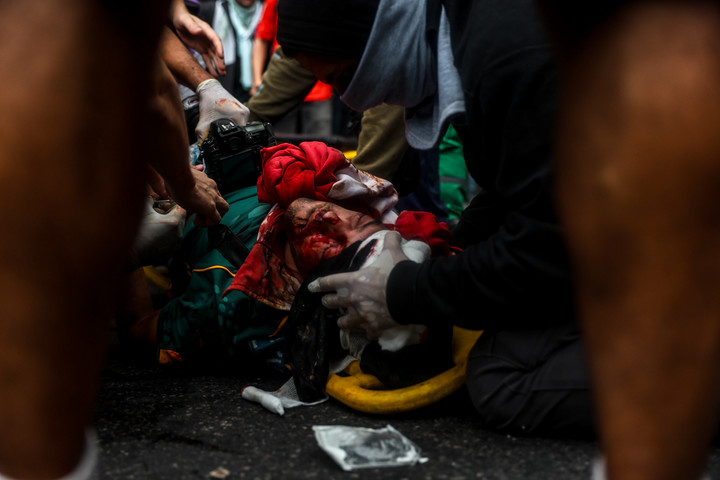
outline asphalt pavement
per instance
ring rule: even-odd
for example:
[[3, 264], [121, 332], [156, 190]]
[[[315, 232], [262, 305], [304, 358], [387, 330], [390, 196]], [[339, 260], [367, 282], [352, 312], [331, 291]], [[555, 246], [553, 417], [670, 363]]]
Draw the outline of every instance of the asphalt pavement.
[[[268, 412], [257, 404], [241, 399], [240, 392], [247, 384], [269, 389], [278, 388], [284, 379], [262, 371], [251, 375], [199, 367], [194, 369], [170, 369], [139, 364], [113, 352], [104, 373], [95, 424], [102, 449], [96, 479], [188, 480], [195, 479], [428, 479], [559, 480], [590, 479], [591, 463], [598, 453], [596, 442], [583, 440], [517, 437], [490, 432], [481, 427], [464, 390], [421, 410], [390, 416], [378, 416], [357, 412], [332, 399], [322, 404], [288, 409], [283, 417]], [[364, 469], [345, 472], [318, 446], [311, 428], [315, 425], [342, 425], [375, 428], [391, 425], [420, 448], [427, 462], [408, 466]], [[708, 471], [712, 478], [720, 478], [720, 454], [713, 450]]]

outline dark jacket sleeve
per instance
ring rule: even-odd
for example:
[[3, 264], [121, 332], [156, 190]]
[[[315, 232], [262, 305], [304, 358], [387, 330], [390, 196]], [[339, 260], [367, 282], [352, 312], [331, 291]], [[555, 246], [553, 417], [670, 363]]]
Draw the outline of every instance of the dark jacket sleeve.
[[465, 90], [467, 123], [458, 127], [468, 168], [481, 190], [464, 212], [452, 240], [465, 250], [459, 255], [429, 261], [419, 265], [404, 263], [396, 266], [389, 279], [387, 297], [391, 315], [401, 323], [430, 323], [451, 319], [456, 325], [480, 329], [516, 328], [548, 321], [568, 321], [574, 312], [568, 262], [562, 231], [557, 222], [553, 198], [552, 173], [552, 144], [556, 97], [556, 74], [551, 51], [531, 0], [492, 1], [488, 0], [445, 1], [451, 24], [454, 58]]
[[565, 322], [573, 319], [573, 302], [564, 250], [557, 226], [527, 219], [517, 214], [510, 217], [504, 227], [486, 240], [469, 246], [462, 253], [450, 257], [434, 259], [418, 264], [409, 261], [398, 264], [391, 273], [388, 284], [387, 297], [390, 313], [395, 320], [402, 324], [417, 323], [429, 325], [451, 321], [456, 325], [467, 328], [494, 330], [520, 328], [544, 322]]

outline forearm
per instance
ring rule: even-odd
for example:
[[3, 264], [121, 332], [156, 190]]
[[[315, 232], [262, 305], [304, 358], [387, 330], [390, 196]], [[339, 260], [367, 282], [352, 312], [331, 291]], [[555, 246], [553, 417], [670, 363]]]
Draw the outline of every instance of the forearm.
[[259, 38], [254, 39], [252, 54], [252, 79], [253, 86], [258, 86], [262, 83], [262, 79], [265, 65], [267, 60], [267, 56], [269, 45], [269, 41]]
[[418, 323], [430, 325], [451, 319], [459, 326], [472, 329], [510, 329], [537, 325], [538, 321], [564, 322], [574, 320], [574, 313], [570, 277], [557, 227], [549, 226], [545, 229], [528, 232], [517, 231], [507, 232], [501, 231], [489, 239], [472, 245], [460, 253], [449, 257], [432, 259], [421, 264], [407, 263], [398, 265], [390, 276], [387, 289], [387, 303], [393, 319], [403, 324]]
[[150, 159], [151, 166], [176, 190], [192, 189], [194, 182], [189, 163], [188, 150], [189, 141], [183, 111], [178, 92], [177, 87], [167, 66], [158, 58], [154, 78], [155, 93], [151, 101], [151, 110], [155, 125], [155, 144], [156, 148]]
[[188, 14], [189, 12], [186, 5], [184, 0], [170, 0], [169, 16], [169, 20], [170, 24], [173, 24], [175, 19], [184, 14]]
[[153, 148], [147, 152], [151, 166], [163, 177], [165, 186], [170, 197], [189, 212], [196, 214], [194, 220], [196, 224], [206, 226], [218, 223], [229, 206], [222, 198], [214, 181], [201, 172], [191, 167], [189, 160], [189, 143], [184, 114], [177, 87], [167, 67], [158, 57], [155, 69], [154, 85], [156, 89], [154, 97], [150, 100], [150, 113], [147, 120], [154, 121], [153, 136]]
[[176, 81], [195, 91], [200, 83], [206, 80], [214, 78], [210, 73], [203, 68], [188, 49], [174, 33], [169, 28], [165, 28], [161, 40], [161, 55], [163, 60], [169, 69]]

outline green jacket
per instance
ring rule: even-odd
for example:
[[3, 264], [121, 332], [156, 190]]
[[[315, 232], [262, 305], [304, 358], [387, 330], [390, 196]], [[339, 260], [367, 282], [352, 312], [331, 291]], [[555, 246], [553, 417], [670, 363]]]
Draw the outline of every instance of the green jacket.
[[[281, 368], [282, 336], [280, 330], [286, 314], [249, 298], [239, 291], [224, 292], [233, 280], [237, 267], [220, 252], [209, 236], [209, 229], [195, 226], [190, 220], [185, 230], [180, 250], [170, 262], [173, 297], [161, 310], [158, 325], [158, 361], [163, 364], [187, 360], [206, 360], [248, 362], [261, 359]], [[220, 223], [227, 226], [247, 248], [251, 248], [257, 236], [257, 232], [271, 206], [257, 201], [255, 186], [234, 191], [224, 197], [231, 207]]]

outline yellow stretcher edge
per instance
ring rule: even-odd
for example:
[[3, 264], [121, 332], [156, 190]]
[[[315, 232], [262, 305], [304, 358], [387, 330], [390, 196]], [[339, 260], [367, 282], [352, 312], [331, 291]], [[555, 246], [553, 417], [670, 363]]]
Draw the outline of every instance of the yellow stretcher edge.
[[335, 374], [330, 375], [326, 387], [327, 394], [351, 408], [362, 412], [374, 414], [392, 414], [406, 412], [430, 405], [455, 392], [464, 385], [468, 354], [482, 332], [454, 327], [453, 338], [453, 354], [455, 366], [423, 382], [404, 388], [388, 390], [383, 388], [382, 383], [374, 376], [361, 371], [358, 360], [352, 363], [343, 371], [347, 376]]

